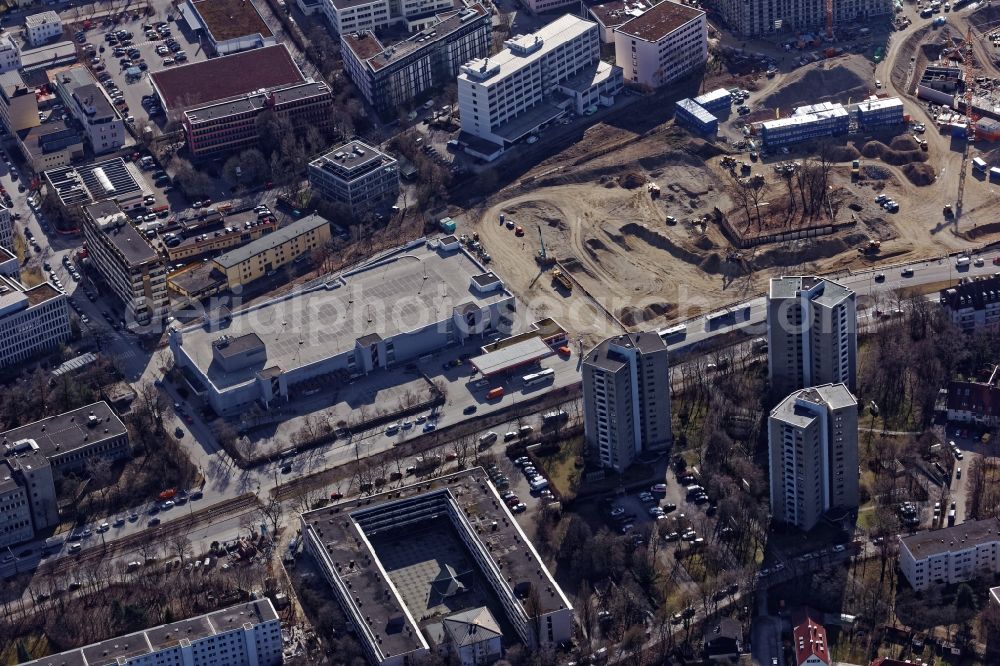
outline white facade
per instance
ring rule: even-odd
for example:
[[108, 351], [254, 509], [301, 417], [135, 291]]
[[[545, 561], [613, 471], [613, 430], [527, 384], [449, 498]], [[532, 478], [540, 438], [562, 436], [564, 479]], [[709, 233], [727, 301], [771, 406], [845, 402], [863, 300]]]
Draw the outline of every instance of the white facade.
[[616, 64], [622, 68], [624, 79], [633, 84], [654, 89], [682, 78], [704, 65], [707, 60], [707, 24], [705, 12], [669, 0], [665, 0], [615, 29], [614, 35]]
[[787, 276], [771, 279], [767, 301], [768, 359], [769, 381], [774, 392], [780, 396], [805, 387], [831, 383], [844, 383], [850, 390], [854, 390], [856, 378], [857, 340], [856, 299], [853, 291], [831, 280], [810, 276]]
[[63, 27], [58, 14], [54, 11], [48, 11], [38, 14], [32, 15], [25, 18], [25, 31], [27, 40], [30, 45], [35, 47], [40, 46], [54, 39], [62, 36], [63, 32]]
[[[462, 67], [458, 80], [458, 96], [462, 130], [474, 136], [501, 146], [514, 142], [564, 114], [571, 104], [578, 113], [595, 102], [610, 107], [621, 88], [621, 69], [600, 62], [600, 31], [596, 23], [566, 14], [532, 34], [516, 36], [504, 42], [506, 48], [495, 56], [471, 61]], [[558, 106], [547, 101], [556, 91], [569, 98]]]
[[101, 154], [118, 150], [125, 144], [125, 130], [123, 120], [113, 107], [102, 86], [100, 86], [88, 69], [82, 66], [76, 66], [61, 72], [54, 77], [55, 87], [66, 109], [83, 127], [86, 138], [95, 154]]
[[807, 531], [817, 524], [825, 512], [834, 507], [853, 508], [859, 504], [857, 400], [843, 384], [812, 387], [794, 392], [774, 408], [769, 416], [768, 425], [771, 512], [775, 519]]
[[20, 50], [14, 40], [10, 33], [0, 34], [0, 73], [16, 70], [21, 67], [21, 59]]
[[342, 34], [368, 30], [378, 30], [394, 23], [404, 23], [409, 32], [415, 32], [435, 22], [434, 14], [450, 10], [455, 6], [453, 0], [405, 0], [391, 3], [387, 0], [326, 0], [324, 10], [331, 25], [338, 34]]
[[28, 289], [14, 279], [0, 276], [0, 367], [17, 364], [41, 352], [53, 350], [70, 338], [69, 311], [65, 295], [50, 284], [44, 283]]
[[0, 459], [0, 548], [33, 539], [36, 532], [43, 530], [59, 523], [57, 499], [51, 464], [32, 442], [17, 453], [9, 453]]
[[281, 624], [270, 601], [266, 598], [178, 622], [115, 638], [74, 650], [27, 662], [22, 666], [57, 666], [65, 664], [115, 663], [132, 666], [277, 666], [283, 662]]
[[666, 343], [655, 331], [623, 335], [603, 341], [586, 354], [582, 363], [585, 436], [588, 456], [603, 466], [622, 473], [644, 452], [665, 450], [672, 441], [668, 352]]
[[566, 7], [577, 6], [578, 4], [577, 0], [524, 0], [523, 4], [533, 13], [537, 14], [547, 12]]
[[949, 528], [900, 537], [899, 566], [906, 579], [915, 590], [921, 591], [938, 584], [954, 584], [970, 580], [975, 576], [1000, 573], [1000, 521], [992, 518], [964, 523]]

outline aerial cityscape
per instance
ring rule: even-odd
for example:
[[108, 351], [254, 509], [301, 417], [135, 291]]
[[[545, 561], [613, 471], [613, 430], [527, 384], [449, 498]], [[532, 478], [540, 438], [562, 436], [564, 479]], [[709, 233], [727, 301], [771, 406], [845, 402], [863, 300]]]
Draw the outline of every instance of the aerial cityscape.
[[528, 666], [734, 664], [765, 666], [1000, 665], [1000, 10], [988, 0], [128, 0], [0, 0], [0, 666]]

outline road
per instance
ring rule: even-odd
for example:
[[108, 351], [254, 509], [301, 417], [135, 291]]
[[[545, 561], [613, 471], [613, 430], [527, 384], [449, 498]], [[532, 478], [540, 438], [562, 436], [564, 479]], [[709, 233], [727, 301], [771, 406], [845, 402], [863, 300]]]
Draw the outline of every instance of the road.
[[[169, 433], [180, 427], [184, 433], [179, 442], [206, 478], [203, 500], [206, 506], [249, 492], [264, 492], [282, 483], [284, 479], [311, 474], [347, 463], [361, 457], [388, 450], [393, 446], [395, 440], [374, 429], [319, 451], [300, 455], [293, 459], [291, 474], [282, 475], [280, 462], [245, 471], [240, 470], [218, 446], [209, 426], [185, 403], [174, 387], [166, 383], [162, 389], [171, 405], [177, 402], [188, 418], [169, 408], [166, 413], [165, 426]], [[891, 302], [896, 288], [940, 283], [962, 277], [992, 275], [995, 271], [990, 253], [981, 267], [971, 266], [959, 272], [950, 258], [907, 264], [914, 271], [911, 277], [902, 277], [902, 267], [879, 269], [837, 276], [838, 280], [861, 295], [871, 297], [873, 303]], [[466, 350], [450, 349], [417, 364], [431, 377], [445, 376], [451, 381], [446, 405], [442, 412], [445, 423], [456, 423], [467, 418], [477, 418], [525, 397], [516, 379], [510, 381], [504, 398], [494, 405], [483, 402], [482, 390], [470, 392], [467, 387], [467, 365], [445, 371], [441, 366], [446, 361], [458, 356]], [[92, 325], [102, 331], [104, 349], [116, 358], [127, 378], [134, 384], [157, 381], [163, 375], [156, 356], [142, 350], [134, 337], [114, 331], [99, 317], [102, 305], [76, 298], [83, 310], [88, 313]], [[766, 302], [763, 296], [729, 308], [736, 315], [720, 324], [709, 324], [707, 315], [686, 322], [684, 339], [669, 346], [676, 353], [725, 333], [740, 331], [752, 337], [765, 335]], [[23, 195], [15, 195], [15, 211], [24, 211], [25, 221], [35, 234], [53, 265], [72, 248], [65, 240], [45, 235], [25, 204]], [[547, 390], [569, 385], [579, 380], [579, 359], [575, 349], [569, 360], [552, 357], [542, 363], [557, 370], [555, 381]], [[145, 528], [147, 520], [140, 520], [105, 535], [106, 539], [122, 538]], [[16, 192], [16, 183], [12, 190], [8, 174], [1, 174], [0, 181], [12, 192]], [[67, 278], [64, 282], [70, 294], [79, 287]], [[92, 529], [105, 520], [113, 521], [117, 516], [96, 518]], [[473, 405], [478, 408], [474, 417], [462, 412]], [[7, 576], [12, 564], [0, 565], [0, 573]], [[885, 280], [875, 280], [879, 272], [884, 272]], [[148, 506], [134, 508], [136, 512], [148, 511]], [[169, 521], [173, 516], [161, 516], [161, 520]]]

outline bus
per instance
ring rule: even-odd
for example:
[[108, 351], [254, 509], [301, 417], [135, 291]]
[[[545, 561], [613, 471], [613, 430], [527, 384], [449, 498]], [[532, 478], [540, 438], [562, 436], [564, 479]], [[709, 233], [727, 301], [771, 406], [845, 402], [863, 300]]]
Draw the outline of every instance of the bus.
[[683, 340], [686, 336], [686, 324], [679, 324], [668, 328], [660, 330], [658, 334], [664, 342], [669, 342], [673, 340]]
[[529, 374], [522, 377], [523, 386], [530, 386], [542, 383], [554, 379], [554, 369], [550, 368], [548, 369], [542, 370], [537, 373]]

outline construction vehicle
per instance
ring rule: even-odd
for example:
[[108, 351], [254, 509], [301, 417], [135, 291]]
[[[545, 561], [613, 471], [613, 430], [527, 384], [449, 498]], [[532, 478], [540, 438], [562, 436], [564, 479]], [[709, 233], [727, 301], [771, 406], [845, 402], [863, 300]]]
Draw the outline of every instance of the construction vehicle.
[[859, 158], [852, 161], [852, 167], [851, 174], [853, 179], [856, 179], [860, 177], [861, 162]]
[[880, 252], [881, 241], [869, 238], [866, 243], [860, 250], [865, 254], [876, 254]]
[[552, 278], [567, 291], [572, 291], [573, 285], [569, 278], [558, 268], [556, 268], [551, 271]]
[[647, 183], [647, 189], [652, 199], [658, 199], [661, 193], [659, 186], [655, 183]]
[[951, 219], [954, 215], [953, 208], [951, 204], [946, 204], [943, 208], [943, 214], [945, 218]]

